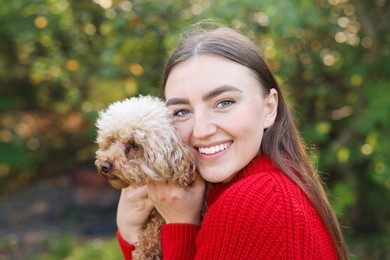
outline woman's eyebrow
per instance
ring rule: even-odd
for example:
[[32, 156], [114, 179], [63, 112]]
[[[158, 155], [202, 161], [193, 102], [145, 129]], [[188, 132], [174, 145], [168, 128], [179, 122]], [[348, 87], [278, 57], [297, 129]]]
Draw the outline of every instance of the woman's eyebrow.
[[233, 91], [242, 92], [241, 90], [235, 87], [228, 85], [225, 85], [218, 87], [205, 94], [202, 98], [203, 101], [207, 101], [225, 92]]
[[[204, 95], [203, 95], [202, 99], [203, 101], [207, 101], [221, 94], [226, 92], [233, 91], [242, 92], [241, 90], [235, 87], [228, 85], [224, 85], [219, 87], [218, 87], [210, 91]], [[186, 105], [190, 104], [189, 99], [183, 98], [171, 98], [166, 101], [166, 106], [175, 105]]]
[[182, 98], [172, 98], [166, 101], [166, 106], [182, 104], [188, 105], [190, 103], [188, 99]]

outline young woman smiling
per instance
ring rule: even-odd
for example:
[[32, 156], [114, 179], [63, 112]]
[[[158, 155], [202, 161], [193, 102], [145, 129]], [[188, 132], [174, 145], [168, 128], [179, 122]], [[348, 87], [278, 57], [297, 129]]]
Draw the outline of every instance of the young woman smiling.
[[[130, 259], [141, 228], [154, 205], [167, 222], [162, 228], [163, 259], [347, 259], [347, 250], [339, 224], [316, 172], [310, 163], [305, 148], [281, 91], [269, 67], [255, 44], [243, 35], [231, 29], [222, 27], [191, 35], [183, 40], [168, 60], [163, 83], [164, 95], [167, 104], [174, 112], [176, 128], [185, 142], [195, 150], [199, 176], [190, 189], [182, 189], [170, 184], [152, 184], [137, 189], [127, 188], [122, 191], [117, 213], [118, 239], [126, 259]], [[206, 181], [211, 184], [208, 196], [208, 210], [201, 224], [199, 218]]]

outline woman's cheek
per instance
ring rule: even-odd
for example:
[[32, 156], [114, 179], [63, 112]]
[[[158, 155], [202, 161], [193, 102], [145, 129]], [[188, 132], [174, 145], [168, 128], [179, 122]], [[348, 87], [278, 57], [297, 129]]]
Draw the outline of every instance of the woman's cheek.
[[182, 139], [184, 143], [189, 144], [190, 144], [190, 135], [191, 131], [190, 127], [186, 124], [182, 122], [175, 122], [174, 125], [177, 132], [178, 132]]

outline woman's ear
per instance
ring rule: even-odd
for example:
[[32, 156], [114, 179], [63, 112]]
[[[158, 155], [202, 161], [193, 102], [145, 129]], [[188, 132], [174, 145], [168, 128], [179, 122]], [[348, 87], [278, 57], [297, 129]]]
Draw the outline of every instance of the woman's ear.
[[275, 121], [277, 115], [278, 101], [278, 93], [276, 89], [272, 88], [270, 91], [269, 95], [264, 99], [264, 107], [265, 111], [264, 118], [264, 129], [266, 129], [270, 127]]

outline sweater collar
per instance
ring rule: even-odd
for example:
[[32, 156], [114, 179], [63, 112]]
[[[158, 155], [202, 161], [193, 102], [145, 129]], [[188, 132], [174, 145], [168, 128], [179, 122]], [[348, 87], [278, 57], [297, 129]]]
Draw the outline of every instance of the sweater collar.
[[223, 192], [234, 184], [252, 175], [262, 172], [273, 170], [277, 170], [277, 166], [272, 162], [268, 156], [264, 155], [258, 155], [246, 166], [239, 172], [235, 176], [232, 180], [226, 183], [220, 183], [212, 184], [210, 189], [208, 202], [209, 206], [214, 203]]

